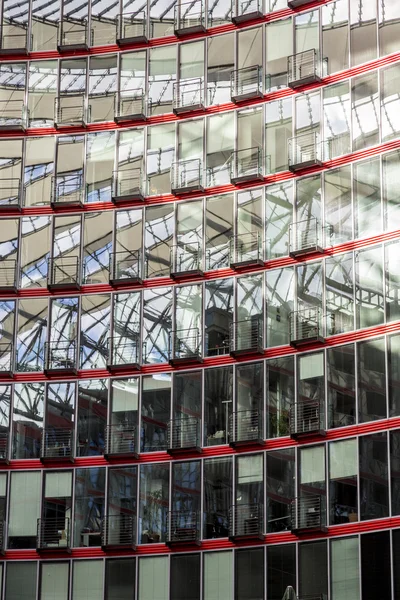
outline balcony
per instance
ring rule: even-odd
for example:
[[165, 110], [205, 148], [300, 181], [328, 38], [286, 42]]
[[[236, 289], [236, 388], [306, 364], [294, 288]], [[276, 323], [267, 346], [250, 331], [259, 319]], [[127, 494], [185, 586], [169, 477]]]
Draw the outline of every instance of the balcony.
[[175, 330], [171, 331], [169, 337], [169, 361], [171, 365], [174, 365], [188, 363], [202, 363], [201, 344], [201, 339], [199, 330], [196, 326], [195, 328]]
[[326, 521], [325, 498], [319, 495], [308, 495], [296, 498], [291, 501], [291, 528], [292, 532], [297, 534], [315, 532], [326, 532]]
[[7, 378], [12, 376], [13, 370], [13, 355], [14, 353], [13, 348], [13, 344], [9, 342], [0, 342], [0, 378], [5, 377]]
[[17, 292], [17, 260], [5, 257], [0, 262], [0, 292]]
[[173, 453], [184, 451], [201, 451], [201, 425], [200, 418], [196, 417], [183, 416], [172, 420], [168, 423], [167, 444], [168, 452]]
[[11, 131], [15, 130], [20, 131], [24, 131], [27, 125], [27, 112], [24, 101], [10, 98], [12, 99], [0, 101], [0, 131]]
[[173, 83], [173, 112], [176, 114], [180, 114], [198, 110], [204, 110], [205, 106], [204, 83], [203, 78], [198, 78], [186, 79]]
[[115, 252], [110, 254], [109, 277], [109, 281], [111, 285], [115, 286], [128, 284], [133, 285], [142, 283], [142, 255], [141, 250], [131, 251]]
[[61, 129], [65, 127], [86, 127], [86, 112], [84, 95], [79, 93], [80, 94], [71, 94], [60, 96], [55, 99], [55, 103], [54, 124], [57, 129]]
[[117, 423], [106, 427], [105, 436], [105, 458], [116, 457], [126, 457], [135, 458], [138, 456], [137, 449], [137, 427], [131, 424]]
[[263, 436], [263, 414], [261, 410], [257, 409], [251, 409], [234, 412], [230, 417], [229, 422], [229, 442], [232, 447], [264, 443]]
[[0, 213], [4, 212], [13, 211], [20, 211], [22, 206], [22, 199], [21, 180], [18, 178], [0, 178]]
[[66, 19], [58, 23], [58, 43], [57, 48], [60, 53], [67, 52], [74, 50], [88, 50], [90, 45], [88, 37], [88, 22], [76, 20], [66, 20]]
[[233, 71], [231, 74], [231, 100], [235, 103], [248, 99], [263, 98], [262, 66], [257, 65], [252, 66]]
[[178, 2], [174, 8], [174, 31], [177, 36], [195, 33], [204, 32], [206, 31], [205, 24], [205, 13], [202, 0], [193, 0], [192, 2], [182, 3]]
[[251, 148], [243, 149], [233, 152], [232, 154], [230, 179], [232, 184], [235, 185], [245, 182], [263, 182], [263, 165], [261, 148], [257, 147], [253, 147]]
[[289, 227], [289, 255], [294, 258], [315, 253], [323, 253], [322, 227], [316, 218], [313, 217], [308, 219], [292, 223]]
[[201, 523], [199, 511], [180, 511], [172, 511], [168, 513], [167, 522], [167, 529], [166, 544], [169, 546], [176, 546], [198, 544], [200, 543], [200, 537]]
[[199, 276], [203, 275], [202, 260], [202, 250], [199, 242], [194, 242], [190, 243], [182, 243], [172, 246], [170, 250], [170, 277], [176, 280], [194, 276]]
[[229, 528], [229, 537], [231, 541], [246, 540], [264, 540], [263, 527], [263, 505], [255, 503], [253, 504], [241, 504], [233, 506], [230, 511]]
[[230, 354], [234, 357], [245, 355], [264, 355], [263, 342], [263, 320], [261, 316], [250, 317], [250, 318], [230, 323]]
[[66, 461], [73, 462], [74, 437], [73, 430], [73, 423], [71, 423], [71, 428], [47, 427], [42, 430], [42, 441], [40, 451], [40, 458], [43, 463], [55, 461]]
[[132, 168], [121, 169], [113, 172], [112, 195], [112, 199], [115, 204], [122, 204], [126, 202], [139, 201], [143, 201], [145, 196], [144, 188], [145, 182], [145, 178], [142, 167], [130, 167]]
[[71, 547], [70, 542], [70, 519], [67, 517], [61, 517], [37, 519], [37, 535], [36, 548], [38, 552], [55, 552], [57, 551], [70, 552]]
[[48, 281], [47, 285], [50, 290], [80, 290], [80, 265], [78, 256], [58, 256], [48, 260]]
[[311, 49], [288, 57], [287, 68], [288, 78], [287, 83], [288, 87], [295, 89], [304, 85], [321, 81], [321, 64], [319, 60], [317, 51], [315, 49]]
[[203, 181], [203, 168], [201, 159], [190, 159], [188, 160], [182, 160], [172, 163], [171, 170], [171, 192], [175, 195], [194, 192], [204, 192]]
[[263, 16], [263, 12], [261, 0], [234, 0], [232, 4], [232, 20], [234, 24], [239, 24], [259, 18]]
[[9, 54], [11, 55], [18, 54], [25, 55], [29, 53], [28, 36], [28, 28], [20, 25], [16, 21], [12, 24], [3, 24], [1, 32], [1, 38], [0, 55], [5, 55]]
[[313, 131], [296, 136], [288, 139], [288, 162], [289, 170], [294, 173], [312, 167], [321, 166], [323, 161], [322, 145], [320, 139], [319, 133]]
[[58, 340], [51, 342], [45, 343], [45, 350], [44, 371], [46, 375], [56, 374], [77, 374], [77, 352], [75, 340]]
[[[0, 464], [8, 464], [9, 460], [9, 435], [8, 431], [1, 431], [0, 434]], [[1, 525], [1, 520], [0, 522], [0, 527]]]
[[299, 347], [305, 345], [319, 343], [323, 343], [324, 339], [322, 325], [322, 310], [318, 307], [310, 307], [312, 306], [296, 311], [291, 312], [289, 316], [290, 330], [290, 344], [294, 347]]
[[111, 337], [109, 340], [109, 353], [107, 363], [107, 368], [111, 371], [115, 371], [128, 368], [136, 370], [140, 368], [140, 356], [139, 352], [140, 344], [140, 333], [137, 331], [128, 332], [122, 335]]
[[145, 95], [143, 90], [139, 88], [140, 89], [128, 90], [122, 90], [116, 109], [115, 120], [118, 124], [126, 121], [145, 120], [146, 118]]
[[127, 549], [136, 550], [136, 516], [131, 514], [119, 514], [104, 517], [102, 521], [101, 540], [101, 546], [103, 550], [110, 550]]
[[230, 268], [237, 269], [250, 266], [263, 266], [261, 236], [259, 232], [251, 232], [232, 236], [230, 240]]
[[75, 174], [56, 176], [52, 178], [52, 184], [51, 207], [55, 209], [62, 207], [67, 207], [82, 208], [84, 203], [84, 194], [83, 177], [82, 172], [78, 174]]
[[325, 428], [324, 421], [325, 419], [324, 406], [323, 402], [319, 399], [314, 400], [309, 398], [303, 398], [303, 399], [293, 402], [290, 407], [289, 418], [289, 426], [290, 436], [294, 439], [299, 439], [313, 435], [325, 435]]
[[145, 12], [141, 11], [134, 11], [136, 12], [123, 13], [118, 15], [117, 24], [116, 41], [119, 46], [123, 46], [136, 43], [145, 43], [148, 41], [147, 34], [147, 25]]

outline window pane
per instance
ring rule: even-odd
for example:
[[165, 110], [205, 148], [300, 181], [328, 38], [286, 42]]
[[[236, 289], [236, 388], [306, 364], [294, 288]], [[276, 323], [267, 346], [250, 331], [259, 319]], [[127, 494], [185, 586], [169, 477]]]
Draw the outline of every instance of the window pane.
[[170, 595], [170, 600], [200, 600], [200, 555], [197, 554], [179, 556], [175, 555], [171, 556], [171, 573], [170, 582], [171, 586]]
[[6, 577], [5, 600], [36, 600], [36, 588], [37, 564], [36, 560], [31, 562], [7, 562]]
[[135, 558], [130, 559], [112, 559], [106, 560], [106, 574], [105, 578], [106, 586], [106, 591], [105, 596], [106, 600], [133, 600], [135, 592]]
[[139, 558], [139, 575], [138, 596], [138, 600], [168, 600], [169, 578], [169, 561], [168, 557], [159, 557], [149, 558]]
[[69, 580], [69, 563], [58, 563], [44, 562], [40, 565], [41, 569], [40, 588], [41, 591], [40, 596], [40, 600], [68, 600]]
[[389, 513], [388, 472], [388, 457], [387, 436], [386, 432], [359, 437], [359, 458], [361, 513], [361, 520], [375, 519], [380, 518], [387, 517]]
[[267, 549], [267, 596], [268, 600], [281, 600], [286, 588], [290, 585], [296, 589], [296, 548], [295, 544], [287, 544], [281, 546], [270, 545]]
[[78, 560], [73, 562], [73, 587], [72, 600], [98, 600], [103, 597], [103, 566], [104, 564], [102, 560]]
[[331, 600], [354, 600], [359, 597], [360, 593], [359, 574], [359, 542], [358, 538], [350, 538], [346, 539], [333, 540], [331, 543]]
[[203, 600], [225, 600], [233, 597], [233, 583], [232, 579], [233, 561], [233, 552], [214, 552], [204, 554], [204, 585]]
[[235, 600], [259, 600], [264, 598], [264, 548], [259, 549], [237, 550], [235, 558]]
[[391, 597], [391, 579], [390, 556], [390, 531], [385, 531], [361, 536], [361, 564], [362, 600], [378, 600]]

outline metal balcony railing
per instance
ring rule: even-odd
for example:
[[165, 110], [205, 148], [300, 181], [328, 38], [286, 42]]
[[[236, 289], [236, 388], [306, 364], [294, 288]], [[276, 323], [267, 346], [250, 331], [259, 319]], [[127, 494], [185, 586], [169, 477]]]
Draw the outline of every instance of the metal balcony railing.
[[311, 218], [296, 222], [293, 222], [289, 227], [289, 252], [290, 256], [294, 257], [311, 253], [322, 252], [323, 250], [322, 228], [320, 223], [316, 218], [312, 217]]
[[84, 194], [83, 177], [81, 173], [79, 174], [71, 174], [52, 177], [52, 186], [51, 205], [54, 209], [60, 206], [65, 206], [82, 207], [84, 202]]
[[288, 139], [288, 164], [290, 172], [295, 172], [313, 166], [322, 165], [323, 159], [322, 144], [320, 138], [319, 132], [312, 131]]
[[169, 360], [171, 364], [174, 364], [184, 362], [201, 362], [201, 339], [199, 329], [195, 327], [188, 329], [171, 330], [169, 337]]
[[0, 433], [0, 463], [8, 463], [9, 459], [9, 435], [8, 431], [3, 431], [1, 432]]
[[230, 174], [231, 183], [235, 185], [238, 183], [250, 181], [263, 181], [263, 165], [261, 148], [257, 147], [253, 147], [235, 151], [232, 153], [231, 166], [231, 176]]
[[232, 446], [251, 443], [263, 443], [263, 412], [258, 409], [251, 409], [234, 412], [229, 419], [229, 442]]
[[106, 427], [105, 434], [105, 456], [117, 456], [121, 455], [126, 456], [135, 456], [137, 453], [137, 427], [131, 424], [117, 423]]
[[288, 87], [295, 88], [309, 83], [321, 81], [321, 65], [317, 51], [315, 49], [311, 49], [288, 57], [287, 67], [288, 79]]
[[167, 443], [169, 451], [176, 451], [194, 449], [199, 449], [201, 445], [201, 427], [200, 418], [194, 417], [183, 416], [172, 420], [168, 423]]
[[22, 205], [22, 200], [21, 179], [17, 178], [6, 178], [0, 177], [0, 212], [10, 210], [20, 210]]
[[263, 539], [264, 520], [263, 517], [263, 505], [258, 503], [254, 503], [252, 504], [243, 504], [235, 505], [231, 508], [229, 518], [229, 537], [234, 540], [240, 538]]
[[13, 355], [14, 353], [13, 348], [13, 344], [9, 342], [0, 342], [0, 376], [7, 376], [12, 374], [14, 364], [13, 359]]
[[45, 343], [45, 349], [44, 372], [64, 371], [63, 372], [75, 373], [77, 368], [77, 346], [75, 340], [58, 340]]
[[326, 516], [325, 499], [322, 495], [308, 495], [296, 498], [291, 501], [291, 528], [294, 532], [321, 531], [325, 531], [326, 521]]
[[24, 100], [12, 99], [0, 101], [0, 131], [11, 130], [25, 130], [27, 123], [27, 112]]
[[263, 16], [263, 9], [261, 0], [232, 0], [232, 20], [235, 24], [239, 24], [248, 21], [259, 18]]
[[56, 460], [65, 459], [72, 460], [73, 456], [73, 451], [74, 445], [73, 441], [74, 437], [73, 430], [73, 423], [71, 423], [71, 428], [47, 427], [42, 430], [42, 439], [40, 453], [41, 460]]
[[205, 107], [204, 82], [202, 77], [194, 78], [181, 80], [173, 84], [173, 112], [176, 114], [197, 110], [203, 110]]
[[312, 434], [317, 434], [324, 435], [325, 431], [324, 418], [325, 414], [324, 409], [324, 403], [319, 399], [304, 398], [291, 403], [289, 414], [289, 429], [291, 437], [297, 439]]
[[195, 275], [202, 275], [203, 271], [202, 266], [202, 250], [199, 242], [193, 242], [191, 243], [182, 243], [175, 245], [170, 248], [170, 274], [172, 278], [185, 277]]
[[171, 170], [171, 192], [174, 194], [178, 194], [196, 191], [204, 191], [203, 184], [203, 167], [201, 159], [191, 159], [187, 160], [182, 160], [172, 163]]
[[123, 90], [120, 95], [116, 108], [115, 120], [117, 123], [125, 121], [136, 120], [142, 120], [146, 119], [146, 110], [145, 95], [143, 89], [139, 88], [132, 90]]
[[258, 232], [250, 232], [232, 236], [230, 240], [230, 264], [231, 268], [235, 268], [253, 265], [263, 265], [262, 254], [262, 243], [261, 234]]
[[115, 252], [110, 254], [109, 272], [110, 284], [115, 285], [129, 283], [142, 283], [142, 253], [141, 249], [133, 251], [129, 251]]
[[[59, 52], [63, 52], [73, 50], [88, 50], [91, 40], [89, 40], [89, 36], [88, 23], [84, 21], [63, 20], [58, 23], [58, 45], [57, 47]], [[93, 30], [91, 33], [91, 38], [93, 38]]]
[[289, 316], [290, 334], [290, 344], [295, 347], [303, 344], [314, 343], [322, 343], [324, 340], [322, 322], [322, 312], [320, 308], [311, 306], [297, 311], [291, 312]]
[[48, 285], [49, 289], [79, 289], [80, 285], [80, 265], [78, 256], [57, 256], [48, 260]]
[[116, 336], [109, 338], [109, 347], [108, 368], [112, 370], [123, 368], [128, 366], [132, 368], [139, 368], [140, 362], [140, 332], [132, 332], [123, 336]]
[[167, 530], [166, 543], [169, 545], [198, 543], [200, 539], [201, 521], [199, 512], [195, 511], [179, 511], [170, 511], [167, 516]]
[[112, 198], [115, 203], [122, 203], [128, 201], [144, 200], [145, 192], [145, 179], [142, 167], [132, 167], [128, 169], [121, 169], [113, 172]]
[[247, 67], [237, 70], [231, 72], [231, 98], [233, 102], [241, 101], [246, 99], [257, 98], [261, 98], [263, 95], [262, 67], [258, 65]]
[[127, 547], [125, 548], [135, 549], [136, 541], [136, 516], [131, 514], [123, 514], [105, 516], [102, 521], [101, 538], [101, 544], [102, 548], [109, 549], [113, 548], [115, 549]]
[[1, 39], [0, 54], [27, 54], [29, 50], [28, 43], [28, 28], [23, 28], [20, 24], [18, 33], [16, 30], [17, 24], [14, 24], [9, 27], [12, 28], [12, 33], [8, 33], [4, 30], [7, 29], [3, 26], [1, 30]]
[[6, 257], [0, 260], [0, 291], [17, 291], [17, 260]]
[[190, 2], [182, 3], [178, 2], [174, 8], [174, 30], [176, 35], [184, 35], [197, 32], [205, 32], [205, 13], [202, 0], [193, 0]]
[[55, 98], [55, 104], [54, 119], [55, 127], [59, 128], [73, 126], [86, 126], [86, 116], [85, 99], [83, 94], [69, 94]]
[[37, 522], [37, 536], [36, 547], [38, 551], [52, 551], [61, 550], [66, 551], [70, 549], [70, 519], [67, 517], [60, 517], [62, 516], [54, 518], [39, 518]]
[[121, 46], [133, 43], [144, 42], [144, 43], [148, 41], [147, 36], [147, 26], [146, 13], [143, 11], [134, 11], [136, 12], [123, 13], [118, 15], [117, 22], [116, 43]]
[[230, 353], [234, 356], [244, 354], [257, 353], [255, 354], [263, 353], [263, 320], [261, 316], [258, 316], [230, 323]]

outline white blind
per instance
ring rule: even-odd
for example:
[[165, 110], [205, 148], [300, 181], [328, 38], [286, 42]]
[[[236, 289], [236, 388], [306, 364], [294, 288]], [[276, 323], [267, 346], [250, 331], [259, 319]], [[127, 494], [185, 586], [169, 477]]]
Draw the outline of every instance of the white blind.
[[45, 562], [41, 564], [41, 591], [40, 600], [68, 600], [68, 591], [69, 567], [68, 563], [47, 563]]
[[2, 497], [6, 496], [7, 477], [7, 474], [1, 474], [0, 477], [0, 497]]
[[45, 498], [66, 498], [71, 496], [72, 492], [72, 472], [56, 472], [54, 473], [46, 473], [45, 484]]
[[324, 374], [324, 364], [323, 353], [316, 353], [300, 357], [300, 380], [303, 380], [318, 377], [322, 377]]
[[238, 458], [238, 484], [242, 484], [256, 482], [263, 482], [263, 455], [259, 455], [243, 456]]
[[122, 382], [114, 382], [112, 390], [112, 413], [119, 412], [137, 411], [138, 405], [138, 381], [136, 378], [133, 382], [126, 383]]
[[318, 447], [304, 448], [301, 450], [300, 463], [301, 468], [300, 481], [301, 484], [320, 482], [325, 480], [325, 469], [324, 450], [324, 446], [316, 446]]
[[266, 54], [268, 62], [285, 57], [292, 54], [293, 40], [292, 27], [293, 27], [291, 18], [274, 22], [268, 24], [266, 30]]
[[169, 574], [168, 557], [153, 557], [151, 558], [143, 558], [139, 559], [139, 573], [138, 600], [168, 600], [168, 580]]
[[37, 520], [40, 515], [41, 474], [36, 472], [24, 473], [11, 473], [11, 480], [10, 508], [9, 529], [9, 536], [36, 536], [37, 530]]
[[332, 588], [332, 600], [353, 600], [360, 597], [359, 582], [359, 567], [358, 544], [358, 538], [347, 538], [349, 539], [333, 540], [331, 547], [331, 556], [332, 566], [331, 570]]
[[103, 598], [103, 560], [81, 560], [74, 563], [73, 572], [73, 594], [72, 596], [74, 600], [99, 600], [99, 598]]
[[232, 573], [232, 552], [214, 552], [204, 554], [204, 600], [225, 600], [228, 598], [233, 598]]
[[329, 444], [330, 475], [330, 479], [334, 479], [353, 476], [357, 474], [358, 470], [357, 465], [357, 448], [355, 439], [347, 440]]

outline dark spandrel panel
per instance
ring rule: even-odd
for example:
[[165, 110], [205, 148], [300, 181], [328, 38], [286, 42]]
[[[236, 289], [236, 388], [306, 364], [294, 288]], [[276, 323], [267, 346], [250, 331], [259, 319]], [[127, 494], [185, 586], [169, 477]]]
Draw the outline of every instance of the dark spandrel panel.
[[362, 600], [378, 600], [391, 597], [391, 579], [390, 556], [390, 532], [386, 531], [361, 536], [361, 568]]
[[383, 432], [361, 437], [359, 441], [360, 498], [361, 520], [375, 519], [387, 517], [389, 513], [388, 472], [387, 439], [387, 433]]
[[288, 585], [296, 587], [296, 548], [294, 544], [288, 545], [272, 546], [267, 549], [267, 597], [271, 600], [282, 600], [282, 597]]
[[189, 554], [191, 555], [173, 556], [171, 558], [170, 587], [170, 600], [200, 600], [200, 554]]
[[300, 597], [307, 596], [318, 596], [328, 593], [327, 553], [327, 544], [326, 541], [314, 542], [299, 545], [299, 593]]
[[235, 570], [235, 600], [257, 600], [264, 597], [264, 548], [256, 548], [258, 549], [242, 550], [238, 551], [236, 555]]
[[134, 597], [135, 583], [135, 558], [130, 558], [128, 559], [112, 559], [106, 561], [106, 572], [105, 583], [106, 587], [105, 596], [106, 600], [130, 600]]

